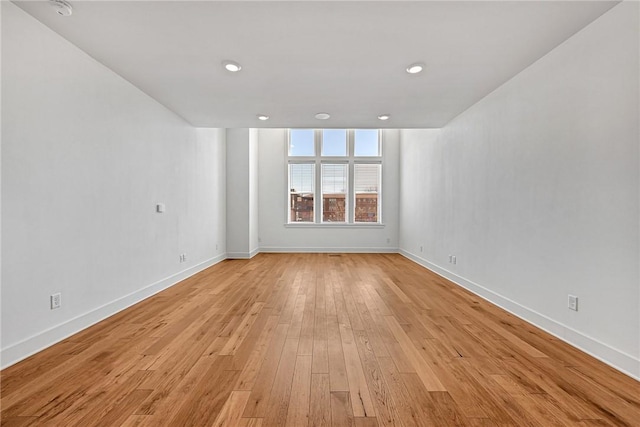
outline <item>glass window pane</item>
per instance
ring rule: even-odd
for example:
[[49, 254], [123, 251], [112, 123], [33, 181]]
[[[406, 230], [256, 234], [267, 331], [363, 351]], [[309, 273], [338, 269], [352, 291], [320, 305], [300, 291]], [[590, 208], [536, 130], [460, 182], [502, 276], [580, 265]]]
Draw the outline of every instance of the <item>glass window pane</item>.
[[315, 156], [314, 129], [290, 129], [289, 152], [289, 156]]
[[346, 130], [340, 129], [324, 129], [322, 133], [323, 134], [322, 141], [322, 156], [347, 156], [347, 135]]
[[380, 202], [379, 193], [381, 165], [377, 164], [354, 164], [354, 171], [355, 212], [355, 222], [379, 222], [379, 204]]
[[378, 134], [378, 130], [364, 129], [366, 130], [355, 130], [354, 132], [355, 156], [380, 156], [379, 141]]
[[314, 222], [314, 202], [315, 164], [289, 164], [289, 182], [290, 192], [289, 201], [290, 211], [289, 222]]
[[346, 222], [346, 196], [348, 189], [348, 164], [322, 164], [322, 221], [325, 222]]

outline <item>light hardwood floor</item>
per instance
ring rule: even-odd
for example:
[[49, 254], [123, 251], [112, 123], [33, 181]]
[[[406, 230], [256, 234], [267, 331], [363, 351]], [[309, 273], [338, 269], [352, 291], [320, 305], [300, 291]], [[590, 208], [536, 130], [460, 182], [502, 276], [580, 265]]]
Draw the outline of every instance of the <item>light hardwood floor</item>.
[[227, 260], [2, 372], [2, 426], [39, 425], [64, 426], [422, 426], [640, 426], [640, 383], [635, 381], [398, 255], [262, 254], [251, 260]]

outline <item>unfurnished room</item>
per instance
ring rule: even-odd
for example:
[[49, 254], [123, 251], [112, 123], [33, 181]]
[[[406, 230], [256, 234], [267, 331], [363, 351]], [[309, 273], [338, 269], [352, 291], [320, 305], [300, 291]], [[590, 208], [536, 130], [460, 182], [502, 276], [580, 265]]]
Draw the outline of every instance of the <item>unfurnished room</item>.
[[1, 150], [0, 425], [5, 426], [295, 427], [454, 426], [640, 426], [640, 2], [635, 0], [381, 1], [4, 0], [0, 2]]

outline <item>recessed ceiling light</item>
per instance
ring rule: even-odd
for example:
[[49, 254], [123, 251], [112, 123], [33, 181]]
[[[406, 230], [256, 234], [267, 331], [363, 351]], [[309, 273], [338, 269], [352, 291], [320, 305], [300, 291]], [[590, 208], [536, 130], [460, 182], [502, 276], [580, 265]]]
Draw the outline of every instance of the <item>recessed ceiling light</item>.
[[56, 13], [62, 16], [68, 16], [72, 15], [72, 6], [67, 1], [63, 0], [49, 0], [49, 4], [55, 9]]
[[422, 63], [413, 63], [406, 68], [406, 72], [410, 74], [415, 74], [419, 73], [424, 70], [425, 65]]
[[269, 119], [269, 116], [268, 115], [264, 115], [260, 114], [262, 115], [257, 115], [257, 118], [262, 121], [265, 121]]
[[233, 73], [240, 71], [242, 68], [240, 64], [236, 62], [227, 60], [222, 62], [222, 64], [226, 70], [230, 72], [235, 72]]
[[316, 119], [322, 120], [326, 120], [330, 118], [330, 114], [326, 113], [317, 113], [315, 116]]
[[379, 120], [383, 120], [384, 121], [389, 119], [390, 117], [390, 115], [388, 114], [382, 114], [377, 117]]

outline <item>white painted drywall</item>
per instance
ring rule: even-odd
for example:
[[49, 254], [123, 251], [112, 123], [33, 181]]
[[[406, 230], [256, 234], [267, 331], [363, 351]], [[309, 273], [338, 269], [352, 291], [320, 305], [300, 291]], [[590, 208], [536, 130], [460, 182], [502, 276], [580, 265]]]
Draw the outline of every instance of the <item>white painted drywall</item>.
[[257, 254], [259, 249], [259, 136], [258, 129], [252, 128], [249, 133], [249, 223], [249, 250], [250, 256]]
[[227, 189], [226, 193], [227, 233], [227, 254], [232, 257], [247, 258], [249, 250], [249, 190], [249, 154], [250, 150], [249, 137], [249, 129], [239, 129], [227, 129], [227, 141], [226, 154], [227, 174], [226, 181]]
[[[2, 315], [1, 311], [2, 303], [2, 285], [1, 287], [2, 279], [2, 231], [1, 222], [2, 214], [2, 198], [0, 193], [0, 368], [2, 365], [2, 358], [1, 354], [2, 342]], [[1, 133], [2, 125], [2, 85], [0, 80], [0, 190], [2, 187], [2, 131]], [[1, 49], [2, 27], [2, 8], [0, 4], [0, 49]], [[2, 70], [2, 59], [1, 50], [0, 51], [0, 70]]]
[[300, 252], [396, 252], [398, 247], [399, 157], [399, 130], [383, 130], [383, 149], [382, 204], [382, 218], [384, 226], [380, 227], [360, 226], [335, 226], [317, 225], [312, 227], [302, 226], [298, 224], [287, 226], [287, 162], [286, 158], [287, 142], [287, 129], [259, 129], [259, 216], [260, 252], [285, 252], [289, 251]]
[[[2, 366], [8, 365], [162, 289], [225, 257], [225, 130], [196, 129], [9, 2], [2, 2], [2, 247]], [[62, 292], [62, 308], [50, 311], [49, 295]], [[165, 203], [166, 213], [156, 213], [156, 203]], [[180, 264], [179, 253], [187, 253], [187, 261]]]
[[250, 258], [258, 252], [258, 164], [258, 134], [257, 129], [227, 129], [227, 168], [227, 255], [231, 258]]
[[[400, 248], [403, 253], [630, 374], [640, 378], [639, 171], [639, 55], [638, 2], [622, 2], [440, 130], [406, 130], [401, 133], [401, 181]], [[579, 296], [579, 312], [567, 309], [567, 294]], [[449, 254], [457, 255], [457, 264], [448, 263]]]

